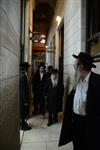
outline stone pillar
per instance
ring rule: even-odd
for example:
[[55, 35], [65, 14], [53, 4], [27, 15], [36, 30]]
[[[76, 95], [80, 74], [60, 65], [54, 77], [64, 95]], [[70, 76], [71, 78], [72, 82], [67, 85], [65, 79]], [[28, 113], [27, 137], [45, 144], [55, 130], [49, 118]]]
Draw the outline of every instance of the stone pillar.
[[35, 7], [35, 0], [30, 0], [28, 1], [29, 5], [28, 3], [29, 9], [29, 13], [28, 20], [29, 18], [28, 23], [29, 21], [28, 28], [28, 45], [29, 43], [28, 48], [28, 61], [30, 65], [30, 67], [28, 71], [29, 85], [29, 118], [31, 116], [34, 108], [33, 109], [32, 100], [33, 102], [32, 97], [32, 40], [31, 42], [30, 37], [32, 37], [33, 27], [33, 10]]
[[20, 123], [19, 114], [19, 68], [20, 48], [20, 0], [0, 0], [0, 149], [3, 150], [20, 150], [20, 134], [19, 121]]

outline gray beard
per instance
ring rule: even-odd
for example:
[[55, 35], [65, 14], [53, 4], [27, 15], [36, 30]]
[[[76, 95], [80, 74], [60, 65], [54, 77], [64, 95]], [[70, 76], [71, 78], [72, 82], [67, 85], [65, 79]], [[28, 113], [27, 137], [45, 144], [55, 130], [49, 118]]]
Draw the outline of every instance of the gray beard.
[[77, 84], [80, 79], [81, 75], [80, 77], [80, 73], [78, 69], [77, 69], [75, 73], [74, 84], [74, 88], [76, 88]]

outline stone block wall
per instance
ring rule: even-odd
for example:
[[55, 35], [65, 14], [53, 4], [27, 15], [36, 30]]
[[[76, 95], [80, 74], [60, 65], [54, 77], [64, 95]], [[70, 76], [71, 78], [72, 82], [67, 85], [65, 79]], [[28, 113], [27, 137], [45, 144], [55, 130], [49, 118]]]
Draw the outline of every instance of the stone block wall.
[[78, 54], [81, 50], [81, 30], [82, 32], [81, 27], [81, 1], [79, 0], [67, 0], [69, 1], [65, 2], [66, 3], [64, 20], [64, 24], [65, 28], [64, 33], [64, 80], [65, 84], [70, 83], [70, 88], [72, 88], [74, 80], [74, 76], [75, 72], [73, 67], [74, 61], [75, 60], [72, 55], [73, 54]]
[[[49, 33], [47, 44], [49, 45], [52, 40], [54, 35], [55, 35], [56, 43], [56, 54], [55, 52], [56, 58], [56, 66], [59, 66], [59, 30], [61, 26], [61, 24], [64, 24], [64, 65], [64, 86], [69, 85], [69, 89], [71, 89], [73, 87], [75, 76], [75, 71], [73, 67], [74, 61], [75, 60], [72, 55], [73, 54], [77, 54], [81, 51], [85, 51], [86, 41], [86, 0], [82, 1], [83, 0], [58, 0], [57, 3], [55, 11], [55, 13], [51, 26]], [[59, 16], [61, 17], [61, 23], [58, 25], [56, 21], [56, 17]], [[47, 59], [50, 61], [50, 60], [48, 57]]]
[[19, 124], [19, 77], [19, 68], [20, 48], [20, 0], [0, 0], [0, 149], [3, 150], [19, 150], [20, 148], [20, 143]]

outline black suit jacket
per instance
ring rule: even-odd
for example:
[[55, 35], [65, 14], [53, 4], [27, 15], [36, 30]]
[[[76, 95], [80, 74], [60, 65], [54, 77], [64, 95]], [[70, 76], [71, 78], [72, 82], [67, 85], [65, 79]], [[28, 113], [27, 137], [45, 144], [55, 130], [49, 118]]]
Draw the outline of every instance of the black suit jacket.
[[[87, 122], [86, 130], [87, 134], [85, 135], [87, 135], [88, 145], [88, 149], [90, 150], [92, 148], [93, 150], [93, 148], [97, 150], [98, 149], [100, 149], [99, 138], [100, 140], [100, 75], [97, 74], [93, 72], [92, 71], [89, 80], [89, 84], [87, 94], [86, 112]], [[73, 111], [72, 113], [73, 104], [73, 100], [75, 91], [73, 90], [72, 90], [68, 97], [68, 100], [67, 100], [65, 109], [64, 118], [61, 131], [59, 142], [59, 146], [60, 146], [64, 145], [73, 140], [73, 135], [72, 128], [73, 126], [72, 121], [72, 117]]]
[[40, 74], [38, 73], [36, 74], [35, 75], [33, 79], [33, 87], [34, 99], [35, 99], [39, 102], [42, 100], [40, 99], [44, 99], [45, 93], [45, 89], [47, 78], [46, 74], [44, 72], [42, 80], [40, 78]]
[[53, 87], [52, 83], [51, 78], [47, 80], [46, 88], [45, 92], [46, 90], [46, 94], [48, 98], [48, 111], [52, 113], [56, 113], [62, 111], [62, 102], [63, 98], [64, 88], [63, 84], [58, 78], [58, 82], [56, 87]]

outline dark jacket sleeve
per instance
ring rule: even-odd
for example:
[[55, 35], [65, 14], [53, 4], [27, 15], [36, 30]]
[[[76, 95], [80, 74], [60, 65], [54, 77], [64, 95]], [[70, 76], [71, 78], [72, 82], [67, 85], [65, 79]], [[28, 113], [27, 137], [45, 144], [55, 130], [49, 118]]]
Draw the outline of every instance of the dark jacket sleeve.
[[44, 90], [45, 94], [45, 96], [49, 97], [48, 96], [49, 88], [50, 80], [48, 77], [45, 82]]

